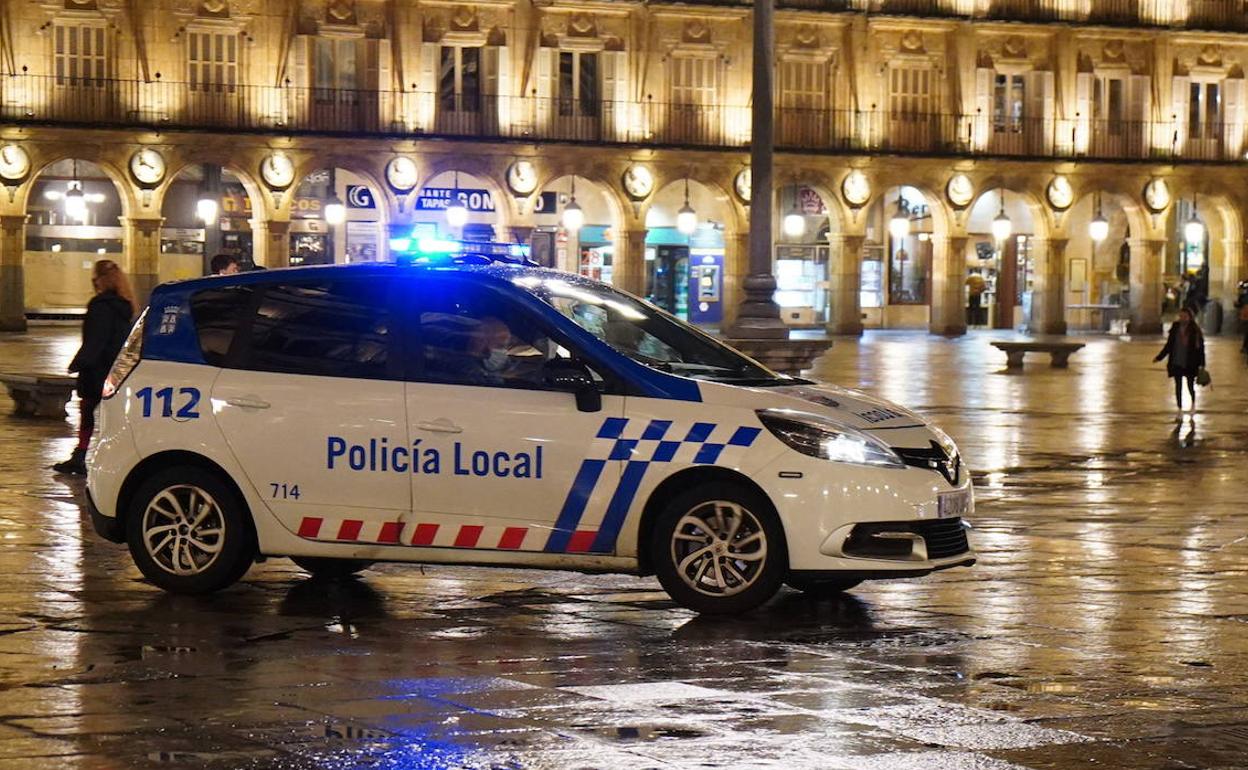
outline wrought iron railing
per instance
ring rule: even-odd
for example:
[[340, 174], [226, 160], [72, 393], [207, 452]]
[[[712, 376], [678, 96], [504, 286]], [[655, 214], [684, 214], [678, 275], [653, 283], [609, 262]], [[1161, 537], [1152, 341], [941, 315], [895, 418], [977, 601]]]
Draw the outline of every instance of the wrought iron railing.
[[[777, 0], [780, 8], [834, 12], [854, 12], [889, 15], [1001, 20], [1037, 23], [1055, 22], [1220, 31], [1248, 31], [1248, 2], [1244, 0], [1084, 0], [1078, 3], [1067, 0]], [[751, 5], [750, 0], [707, 0], [711, 4], [730, 4]]]
[[[743, 148], [749, 144], [750, 116], [748, 105], [696, 105], [656, 102], [605, 102], [595, 105], [532, 97], [509, 97], [483, 94], [468, 98], [424, 92], [349, 90], [263, 86], [197, 87], [170, 81], [98, 80], [69, 81], [49, 76], [0, 76], [0, 122], [25, 124], [371, 136], [418, 136], [680, 147]], [[1244, 157], [1246, 131], [1243, 123], [1187, 124], [1188, 115], [1161, 121], [1119, 121], [1055, 117], [997, 119], [985, 114], [898, 114], [875, 110], [781, 108], [775, 113], [776, 144], [783, 150], [822, 153], [895, 153], [1121, 160], [1238, 161]]]

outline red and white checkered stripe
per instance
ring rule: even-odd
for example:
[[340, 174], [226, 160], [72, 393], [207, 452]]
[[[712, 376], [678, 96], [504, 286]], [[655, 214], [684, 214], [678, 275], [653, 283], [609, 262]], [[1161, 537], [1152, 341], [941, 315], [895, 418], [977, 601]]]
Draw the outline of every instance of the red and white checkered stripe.
[[[550, 532], [523, 526], [513, 526], [394, 522], [373, 522], [354, 519], [331, 519], [320, 517], [303, 517], [296, 534], [300, 537], [309, 540], [417, 547], [436, 547], [497, 550], [542, 551]], [[570, 553], [587, 552], [597, 535], [597, 530], [577, 530], [570, 539], [566, 550]]]

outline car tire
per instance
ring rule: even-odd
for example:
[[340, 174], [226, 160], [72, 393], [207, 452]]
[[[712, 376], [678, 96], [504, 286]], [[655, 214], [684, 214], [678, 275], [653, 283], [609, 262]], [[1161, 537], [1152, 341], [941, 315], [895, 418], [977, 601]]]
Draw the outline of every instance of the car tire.
[[289, 557], [299, 567], [310, 574], [313, 579], [327, 579], [331, 580], [348, 578], [370, 567], [373, 562], [364, 560], [342, 559], [315, 557]]
[[851, 578], [831, 578], [817, 579], [789, 576], [785, 581], [786, 585], [804, 594], [808, 597], [817, 600], [831, 600], [839, 597], [845, 592], [859, 585], [863, 580]]
[[738, 614], [754, 609], [768, 600], [778, 591], [788, 570], [787, 545], [783, 529], [773, 507], [765, 496], [741, 483], [721, 483], [695, 487], [677, 495], [664, 506], [652, 530], [649, 545], [652, 567], [662, 586], [678, 604], [704, 614]]
[[148, 581], [169, 592], [181, 594], [207, 594], [234, 584], [246, 573], [256, 556], [257, 546], [250, 514], [236, 490], [217, 473], [195, 466], [176, 466], [159, 472], [142, 482], [131, 501], [126, 517], [127, 541], [133, 560]]

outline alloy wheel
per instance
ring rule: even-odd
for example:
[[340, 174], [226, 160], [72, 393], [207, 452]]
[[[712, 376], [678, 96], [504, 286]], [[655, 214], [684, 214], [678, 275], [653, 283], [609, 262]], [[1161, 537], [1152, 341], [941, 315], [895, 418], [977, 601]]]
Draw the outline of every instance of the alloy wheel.
[[201, 488], [193, 485], [177, 485], [166, 488], [153, 497], [144, 512], [142, 526], [142, 541], [150, 558], [165, 571], [177, 576], [192, 576], [202, 573], [215, 562], [225, 542], [226, 524], [221, 508], [211, 495]]
[[766, 533], [760, 520], [746, 508], [735, 502], [718, 500], [700, 503], [680, 518], [672, 534], [671, 553], [677, 574], [692, 589], [707, 596], [724, 597], [740, 593], [754, 584], [765, 567], [768, 547]]

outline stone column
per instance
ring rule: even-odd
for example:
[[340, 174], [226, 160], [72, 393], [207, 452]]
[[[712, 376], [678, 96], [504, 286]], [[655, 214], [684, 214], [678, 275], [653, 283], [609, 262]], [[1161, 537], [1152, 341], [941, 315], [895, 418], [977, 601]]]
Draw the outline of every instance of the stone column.
[[966, 252], [968, 236], [954, 236], [946, 239], [933, 238], [933, 261], [930, 318], [929, 329], [931, 333], [949, 336], [958, 336], [966, 333], [967, 327], [964, 289], [966, 278]]
[[828, 332], [834, 334], [860, 336], [863, 330], [862, 313], [860, 304], [862, 249], [865, 238], [861, 235], [829, 234], [830, 248], [829, 285], [830, 313], [827, 326]]
[[1222, 240], [1222, 260], [1221, 269], [1215, 273], [1211, 273], [1210, 297], [1222, 304], [1224, 311], [1231, 313], [1237, 312], [1233, 305], [1237, 295], [1237, 286], [1240, 280], [1248, 279], [1248, 266], [1245, 262], [1244, 244], [1242, 240], [1231, 238]]
[[776, 288], [773, 260], [774, 243], [772, 225], [775, 212], [775, 194], [773, 182], [774, 140], [774, 69], [775, 63], [774, 0], [753, 0], [753, 38], [750, 158], [752, 201], [749, 213], [747, 274], [742, 283], [744, 300], [737, 309], [735, 320], [727, 332], [731, 337], [739, 339], [788, 339], [788, 328], [780, 317], [780, 309], [773, 299]]
[[23, 215], [0, 215], [0, 331], [25, 331], [27, 327], [25, 316], [24, 274], [23, 259], [25, 244], [25, 235], [24, 228], [27, 217]]
[[136, 303], [139, 308], [146, 306], [151, 291], [159, 282], [160, 231], [164, 218], [131, 217], [123, 219], [127, 263], [131, 281], [135, 294]]
[[290, 222], [286, 220], [273, 220], [257, 221], [253, 220], [253, 259], [256, 264], [268, 268], [289, 267], [290, 245], [289, 240]]
[[1129, 243], [1131, 255], [1130, 274], [1130, 333], [1135, 334], [1156, 334], [1162, 332], [1161, 309], [1163, 292], [1162, 281], [1162, 267], [1166, 244], [1165, 240], [1131, 239]]
[[1037, 239], [1033, 241], [1034, 253], [1041, 255], [1036, 264], [1035, 281], [1032, 296], [1031, 317], [1028, 322], [1033, 333], [1063, 335], [1067, 332], [1065, 317], [1065, 250], [1069, 239], [1051, 238], [1047, 240]]
[[646, 280], [645, 273], [645, 245], [647, 229], [626, 230], [618, 236], [613, 275], [613, 285], [622, 290], [640, 296], [644, 296]]
[[745, 298], [742, 282], [748, 274], [750, 241], [748, 232], [738, 232], [731, 237], [725, 239], [725, 258], [721, 302], [723, 306], [723, 315], [722, 328], [729, 328], [737, 320], [739, 307]]

